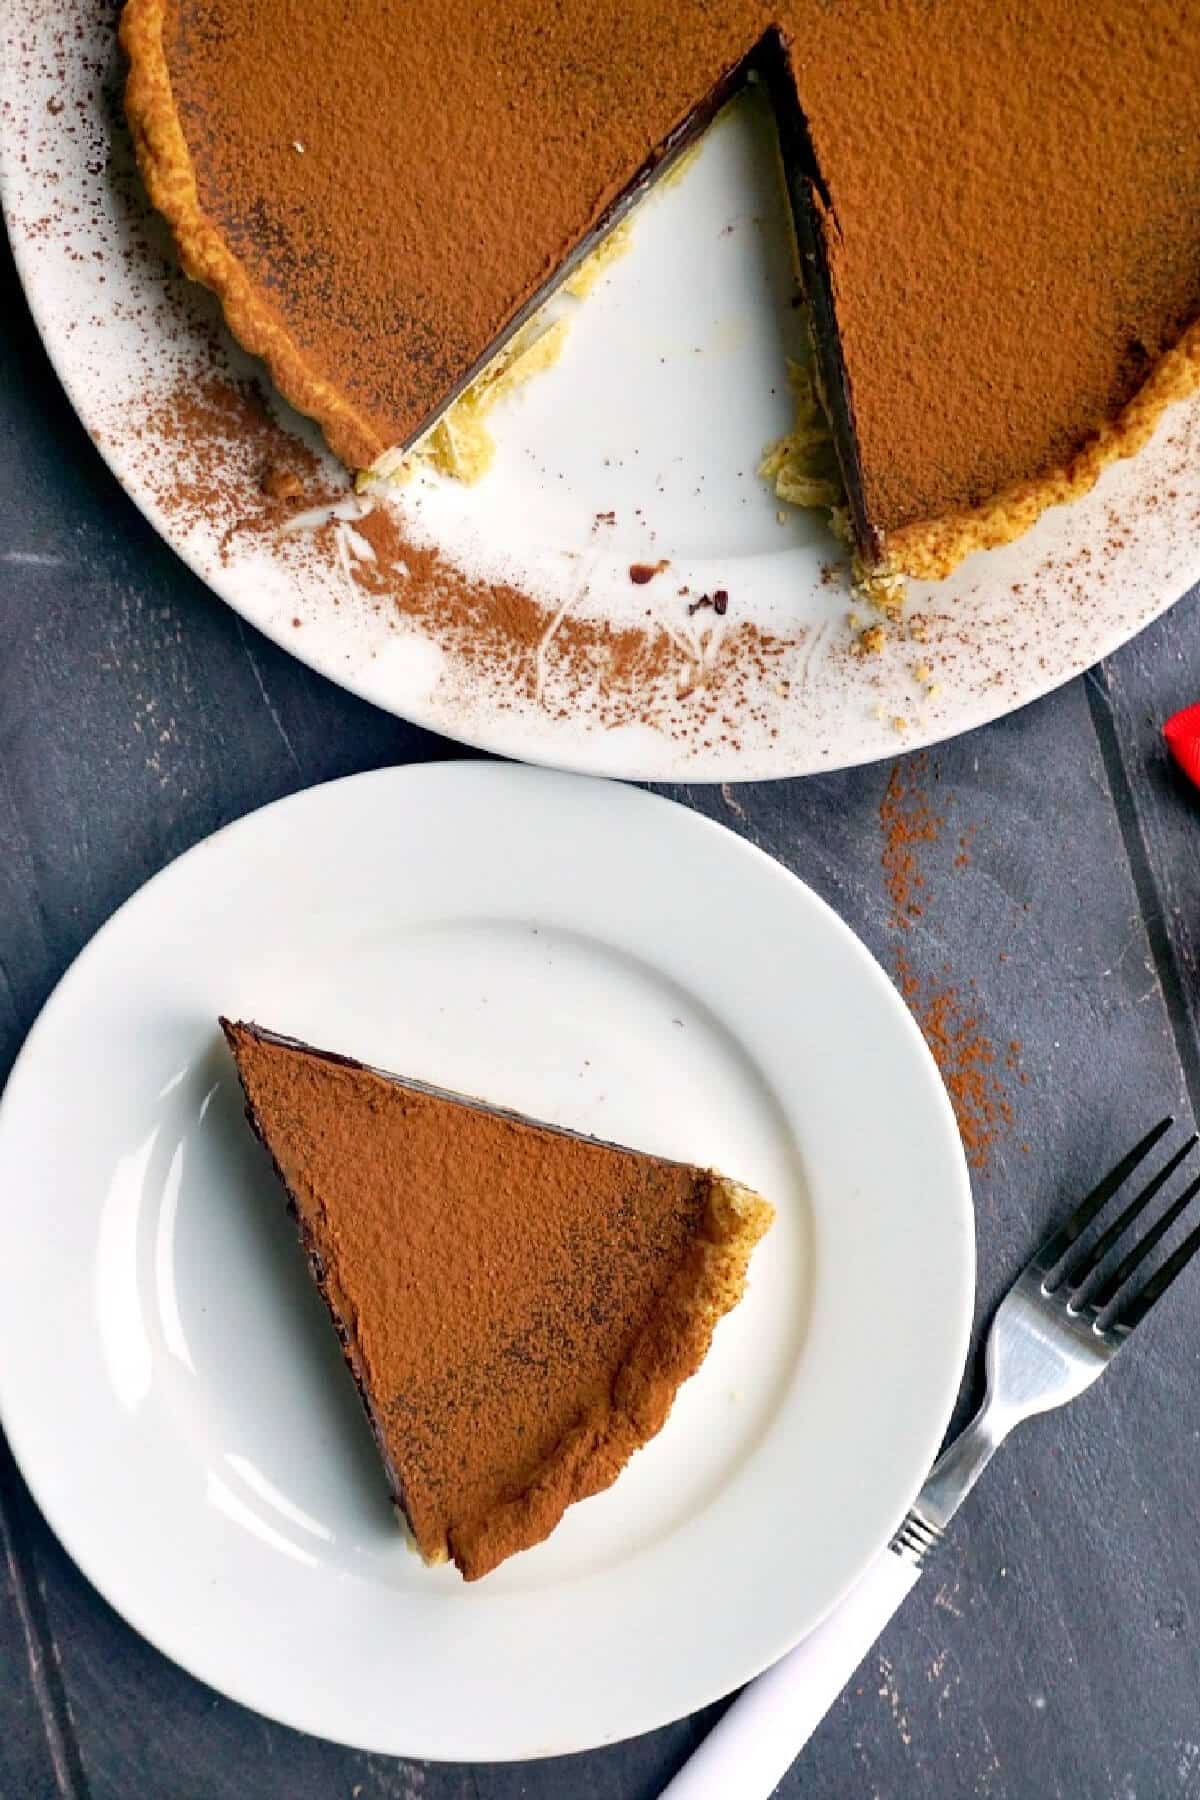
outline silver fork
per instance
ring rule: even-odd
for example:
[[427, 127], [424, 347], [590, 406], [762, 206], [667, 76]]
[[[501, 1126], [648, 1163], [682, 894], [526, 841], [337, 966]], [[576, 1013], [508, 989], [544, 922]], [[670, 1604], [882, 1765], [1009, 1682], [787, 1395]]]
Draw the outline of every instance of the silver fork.
[[774, 1667], [748, 1685], [663, 1794], [665, 1800], [766, 1800], [916, 1581], [958, 1509], [1003, 1440], [1020, 1421], [1067, 1403], [1092, 1384], [1200, 1247], [1198, 1225], [1140, 1286], [1131, 1280], [1200, 1190], [1200, 1176], [1191, 1181], [1115, 1264], [1110, 1253], [1194, 1150], [1199, 1139], [1193, 1133], [1092, 1242], [1084, 1243], [1090, 1227], [1174, 1123], [1169, 1117], [1159, 1122], [1076, 1207], [1062, 1227], [1048, 1237], [1005, 1295], [989, 1330], [986, 1351], [986, 1397], [975, 1416], [939, 1458], [894, 1537], [830, 1616]]

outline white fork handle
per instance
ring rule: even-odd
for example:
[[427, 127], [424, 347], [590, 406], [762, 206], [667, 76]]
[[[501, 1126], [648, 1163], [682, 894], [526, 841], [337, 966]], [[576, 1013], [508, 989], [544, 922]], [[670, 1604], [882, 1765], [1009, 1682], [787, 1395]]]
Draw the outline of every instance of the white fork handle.
[[745, 1688], [661, 1796], [665, 1800], [767, 1800], [920, 1576], [915, 1564], [885, 1548], [832, 1613], [791, 1652]]

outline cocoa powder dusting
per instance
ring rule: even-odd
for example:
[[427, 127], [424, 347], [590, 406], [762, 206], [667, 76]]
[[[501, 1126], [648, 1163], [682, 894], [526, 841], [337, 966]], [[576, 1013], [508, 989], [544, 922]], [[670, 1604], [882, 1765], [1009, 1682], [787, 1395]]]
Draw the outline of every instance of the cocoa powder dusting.
[[[283, 390], [321, 419], [342, 459], [361, 465], [416, 434], [687, 121], [713, 103], [725, 78], [774, 30], [828, 199], [816, 223], [829, 259], [868, 507], [880, 529], [939, 516], [1064, 462], [1127, 401], [1200, 308], [1200, 11], [1165, 0], [965, 0], [932, 7], [927, 0], [732, 0], [688, 8], [647, 0], [608, 4], [429, 0], [393, 32], [365, 0], [295, 7], [278, 0], [136, 0], [125, 12], [126, 44], [148, 62], [161, 50], [164, 78], [142, 92], [137, 147], [150, 159], [170, 140], [163, 106], [183, 131], [206, 232], [192, 248], [212, 277], [217, 239], [255, 295]], [[160, 188], [178, 203], [185, 185], [177, 169], [159, 167]], [[904, 94], [903, 109], [878, 103], [883, 94]], [[360, 172], [347, 205], [347, 169]]]
[[222, 529], [222, 556], [227, 559], [230, 542], [241, 532], [277, 528], [288, 515], [288, 503], [320, 480], [321, 464], [315, 453], [276, 422], [254, 382], [236, 382], [213, 372], [181, 383], [150, 403], [144, 415], [127, 422], [130, 442], [158, 446], [155, 468], [159, 501], [182, 530], [208, 524]]
[[405, 547], [404, 540], [394, 517], [385, 506], [376, 506], [367, 516], [356, 521], [356, 530], [373, 549], [381, 565], [386, 568], [394, 568], [405, 560]]
[[767, 1206], [733, 1224], [714, 1213], [707, 1172], [566, 1134], [401, 1083], [347, 1062], [225, 1022], [256, 1129], [273, 1155], [364, 1398], [391, 1477], [423, 1554], [435, 1560], [450, 1552], [469, 1580], [548, 1534], [568, 1504], [611, 1483], [631, 1453], [662, 1426], [678, 1385], [700, 1365], [716, 1318], [739, 1298], [750, 1251], [771, 1218]]
[[[746, 623], [720, 633], [699, 630], [689, 642], [650, 615], [637, 626], [582, 614], [565, 615], [508, 583], [476, 580], [412, 534], [387, 497], [357, 498], [346, 475], [331, 472], [303, 441], [278, 422], [256, 384], [204, 372], [154, 399], [129, 433], [147, 447], [146, 466], [160, 505], [184, 533], [206, 525], [216, 531], [221, 559], [230, 564], [242, 552], [266, 544], [279, 564], [322, 575], [322, 605], [337, 605], [343, 585], [402, 630], [416, 631], [446, 652], [444, 680], [476, 695], [485, 682], [504, 711], [532, 701], [555, 716], [585, 718], [609, 729], [638, 723], [666, 731], [683, 746], [709, 751], [715, 743], [737, 749], [746, 725], [761, 722], [763, 686], [796, 643]], [[304, 492], [299, 498], [274, 498], [264, 471], [293, 471]], [[295, 532], [296, 516], [310, 517], [328, 509], [329, 521]], [[729, 598], [721, 589], [707, 601], [714, 613], [723, 615]]]
[[[951, 1098], [968, 1163], [978, 1171], [986, 1170], [996, 1143], [1010, 1133], [1015, 1119], [997, 1054], [982, 1016], [975, 982], [955, 983], [948, 965], [939, 976], [921, 975], [914, 966], [909, 936], [924, 916], [930, 897], [921, 853], [937, 845], [946, 818], [930, 798], [929, 783], [938, 781], [927, 754], [922, 752], [894, 764], [878, 811], [883, 842], [881, 861], [890, 908], [889, 926], [894, 936], [893, 963], [897, 987], [919, 1024]], [[1023, 1084], [1028, 1080], [1020, 1066], [1020, 1041], [1014, 1038], [1007, 1044], [1002, 1068]], [[969, 866], [968, 848], [976, 835], [973, 827], [962, 833], [952, 868], [961, 871]]]

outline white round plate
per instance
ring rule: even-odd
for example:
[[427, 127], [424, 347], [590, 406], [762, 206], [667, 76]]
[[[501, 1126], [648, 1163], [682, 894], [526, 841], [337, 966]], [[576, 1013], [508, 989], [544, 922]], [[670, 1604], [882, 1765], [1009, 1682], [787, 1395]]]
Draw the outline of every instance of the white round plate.
[[[166, 1653], [229, 1696], [299, 1728], [381, 1752], [450, 1759], [520, 1758], [593, 1746], [657, 1726], [730, 1690], [780, 1655], [827, 1611], [897, 1524], [937, 1450], [963, 1367], [974, 1283], [969, 1183], [951, 1109], [920, 1032], [876, 962], [822, 901], [765, 855], [697, 815], [639, 790], [511, 766], [459, 762], [364, 774], [286, 799], [230, 827], [177, 861], [122, 908], [67, 974], [33, 1030], [0, 1106], [0, 1191], [9, 1197], [0, 1281], [0, 1415], [26, 1479], [64, 1544], [109, 1601]], [[394, 1523], [371, 1439], [267, 1160], [243, 1121], [237, 1079], [215, 1023], [219, 1010], [609, 1139], [725, 1168], [774, 1199], [779, 1217], [753, 1259], [750, 1287], [662, 1430], [607, 1493], [573, 1507], [553, 1537], [474, 1586], [418, 1562]]]
[[[534, 598], [537, 629], [512, 635], [511, 612], [485, 601], [486, 624], [457, 622], [452, 609], [400, 611], [412, 601], [403, 581], [381, 602], [350, 520], [323, 534], [247, 534], [269, 441], [246, 433], [229, 383], [253, 372], [226, 336], [211, 298], [182, 281], [161, 224], [148, 214], [122, 120], [111, 0], [11, 0], [4, 21], [2, 200], [26, 293], [53, 360], [82, 419], [130, 494], [190, 565], [250, 622], [344, 686], [436, 730], [522, 759], [629, 777], [730, 780], [837, 768], [945, 737], [1017, 707], [1078, 672], [1131, 636], [1200, 578], [1200, 400], [1171, 410], [1144, 454], [1108, 472], [1090, 498], [1050, 513], [1015, 547], [971, 559], [946, 583], [911, 587], [910, 607], [924, 622], [919, 645], [895, 631], [881, 656], [854, 657], [841, 553], [823, 524], [779, 505], [755, 471], [764, 446], [789, 428], [784, 356], [799, 349], [789, 236], [763, 104], [739, 103], [711, 133], [696, 163], [677, 184], [651, 194], [635, 218], [632, 250], [573, 313], [565, 359], [504, 403], [494, 419], [501, 450], [491, 474], [474, 488], [432, 477], [401, 491], [402, 530], [490, 592], [499, 580]], [[344, 479], [309, 426], [275, 404], [286, 430], [311, 446], [329, 480]], [[666, 558], [671, 567], [645, 587], [630, 582], [630, 566]], [[727, 591], [727, 614], [688, 613], [693, 597]]]

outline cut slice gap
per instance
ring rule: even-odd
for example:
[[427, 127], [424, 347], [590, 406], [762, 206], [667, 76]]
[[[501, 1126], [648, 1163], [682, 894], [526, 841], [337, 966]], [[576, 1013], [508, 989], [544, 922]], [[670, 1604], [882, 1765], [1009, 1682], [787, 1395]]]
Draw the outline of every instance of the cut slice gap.
[[[829, 507], [834, 535], [856, 549], [861, 596], [890, 613], [898, 608], [904, 590], [877, 595], [872, 585], [887, 577], [881, 542], [867, 515], [855, 441], [849, 387], [836, 326], [822, 219], [837, 223], [829, 191], [821, 173], [781, 32], [772, 26], [762, 36], [647, 161], [627, 189], [526, 304], [410, 439], [383, 454], [359, 479], [359, 485], [408, 479], [421, 455], [441, 471], [471, 482], [491, 466], [491, 435], [477, 430], [502, 394], [558, 359], [566, 326], [553, 304], [566, 293], [584, 298], [592, 283], [572, 288], [591, 263], [602, 261], [643, 200], [686, 161], [726, 106], [752, 83], [765, 94], [774, 129], [781, 188], [790, 221], [794, 265], [810, 343], [813, 387], [826, 422], [842, 492], [833, 500], [807, 500], [779, 494], [789, 505]], [[465, 456], [459, 459], [453, 446], [464, 407]]]
[[674, 171], [754, 72], [762, 46], [760, 42], [735, 64], [650, 155], [628, 185], [595, 224], [568, 253], [410, 435], [383, 455], [388, 459], [405, 457], [427, 439], [460, 398], [498, 362], [521, 331], [559, 294], [570, 289], [571, 281], [649, 192]]
[[883, 562], [882, 542], [866, 510], [849, 383], [836, 320], [824, 225], [840, 230], [827, 184], [822, 175], [782, 34], [771, 28], [755, 50], [756, 63], [770, 100], [780, 149], [780, 171], [790, 209], [797, 260], [797, 272], [809, 326], [816, 392], [827, 418], [842, 479], [856, 550], [868, 570]]
[[[437, 282], [412, 285], [413, 316], [368, 280], [397, 208], [374, 213], [337, 264], [375, 297], [370, 332], [329, 311], [302, 281], [295, 296], [300, 335], [273, 302], [273, 248], [265, 239], [246, 262], [227, 239], [220, 195], [240, 181], [238, 157], [221, 166], [215, 210], [204, 211], [164, 36], [170, 0], [126, 0], [120, 31], [131, 58], [126, 107], [150, 196], [170, 220], [186, 271], [216, 288], [238, 341], [266, 360], [283, 395], [321, 423], [331, 447], [353, 469], [372, 464], [390, 447], [408, 448], [428, 433], [609, 231], [697, 137], [727, 98], [754, 75], [767, 83], [782, 148], [800, 267], [812, 312], [817, 371], [837, 445], [860, 562], [868, 578], [881, 570], [937, 580], [973, 551], [1005, 544], [1029, 529], [1044, 510], [1084, 495], [1109, 464], [1140, 449], [1166, 408], [1200, 383], [1200, 321], [1178, 330], [1195, 312], [1188, 276], [1166, 295], [1131, 288], [1129, 306], [1147, 313], [1135, 340], [1163, 351], [1137, 390], [1129, 393], [1128, 333], [1090, 315], [1089, 272], [1124, 219], [1110, 183], [1102, 206], [1074, 205], [1070, 258], [1040, 212], [1028, 215], [1030, 241], [1061, 277], [1082, 320], [1086, 368], [1042, 385], [1023, 381], [1026, 310], [1018, 260], [997, 258], [986, 346], [1007, 384], [998, 386], [974, 356], [973, 289], [938, 275], [940, 250], [953, 240], [965, 267], [975, 256], [953, 185], [915, 217], [928, 242], [907, 241], [906, 165], [881, 208], [892, 236], [880, 263], [871, 216], [872, 173], [860, 181], [839, 82], [857, 27], [837, 10], [771, 14], [752, 8], [694, 42], [647, 8], [645, 50], [669, 70], [687, 44], [690, 61], [660, 93], [652, 124], [638, 126], [632, 81], [609, 88], [621, 145], [609, 166], [589, 171], [588, 138], [568, 119], [571, 186], [541, 242], [506, 232], [493, 247], [515, 250], [512, 269], [497, 261], [486, 294], [461, 277], [462, 254], [436, 262]], [[1027, 46], [1022, 33], [998, 28], [995, 59], [979, 55], [1005, 119], [1036, 42], [1043, 44], [1032, 139], [1056, 163], [1058, 138], [1076, 116], [1084, 138], [1112, 109], [1087, 110], [1061, 91], [1061, 55], [1074, 51], [1073, 22], [1052, 8]], [[883, 10], [870, 61], [877, 74], [922, 51], [924, 19], [904, 23]], [[1152, 209], [1187, 270], [1195, 217], [1168, 169]], [[237, 144], [242, 88], [199, 60], [200, 112], [218, 95], [226, 126], [212, 141]], [[539, 193], [544, 93], [531, 89], [517, 164], [531, 201]], [[986, 178], [994, 159], [968, 136], [966, 165], [986, 221], [999, 212]], [[909, 346], [930, 365], [915, 383], [910, 355], [871, 361], [915, 304]], [[1088, 41], [1106, 83], [1113, 74], [1113, 21], [1102, 15]], [[1035, 319], [1039, 368], [1055, 363], [1060, 307]], [[317, 237], [338, 217], [326, 174], [315, 187]], [[959, 68], [959, 40], [930, 19], [930, 50]], [[1017, 224], [1036, 189], [1005, 162], [996, 179], [1018, 189]], [[427, 238], [417, 190], [401, 224], [401, 242]], [[451, 158], [449, 183], [434, 184], [457, 220], [460, 166]], [[1154, 34], [1141, 73], [1146, 106], [1157, 97]], [[477, 150], [489, 161], [493, 145], [482, 106], [472, 110]], [[1140, 115], [1117, 108], [1130, 151], [1141, 155]], [[462, 32], [425, 41], [425, 50], [463, 47]], [[321, 90], [310, 81], [303, 97], [311, 115], [320, 116]], [[944, 346], [934, 341], [943, 309], [954, 327]], [[541, 70], [557, 94], [563, 56]], [[944, 393], [941, 366], [947, 344], [954, 364]], [[1096, 409], [1096, 394], [1110, 391], [1118, 410]], [[938, 119], [936, 81], [921, 100]], [[444, 346], [436, 367], [428, 363], [430, 342]], [[573, 20], [560, 8], [557, 22], [569, 35]], [[317, 353], [329, 333], [333, 354]]]

